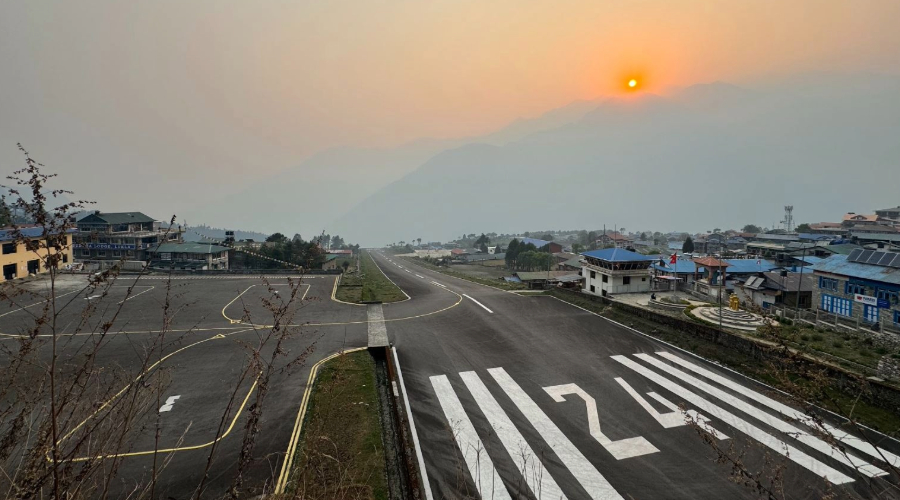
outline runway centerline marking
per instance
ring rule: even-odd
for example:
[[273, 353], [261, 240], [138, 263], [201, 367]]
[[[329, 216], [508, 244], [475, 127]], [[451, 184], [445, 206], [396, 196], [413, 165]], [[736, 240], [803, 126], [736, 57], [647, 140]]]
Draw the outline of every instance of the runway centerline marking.
[[463, 296], [469, 299], [482, 308], [488, 312], [492, 314], [493, 314], [493, 311], [477, 300], [467, 294], [464, 293]]

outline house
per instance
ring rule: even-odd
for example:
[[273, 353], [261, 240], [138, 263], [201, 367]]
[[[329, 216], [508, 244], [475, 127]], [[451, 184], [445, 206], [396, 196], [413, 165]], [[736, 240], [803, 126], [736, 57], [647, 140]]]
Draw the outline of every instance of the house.
[[576, 256], [563, 262], [557, 263], [557, 270], [574, 271], [580, 272], [582, 268], [582, 259], [580, 255]]
[[702, 235], [694, 241], [694, 248], [695, 252], [709, 254], [718, 254], [723, 253], [727, 248], [727, 243], [728, 237], [720, 233], [711, 233], [706, 235]]
[[654, 280], [657, 290], [668, 290], [673, 289], [676, 283], [691, 283], [697, 270], [694, 264], [691, 260], [678, 258], [674, 265], [668, 258], [660, 258], [651, 265]]
[[160, 222], [140, 212], [106, 213], [96, 211], [76, 221], [77, 231], [73, 234], [74, 258], [81, 261], [116, 261], [123, 260], [150, 261], [152, 251], [158, 244], [182, 242], [183, 230], [179, 227], [163, 228]]
[[321, 267], [322, 270], [335, 270], [343, 268], [343, 263], [350, 260], [351, 256], [346, 254], [340, 253], [329, 253], [324, 255], [324, 261]]
[[843, 216], [842, 221], [842, 226], [847, 227], [858, 225], [877, 224], [878, 220], [878, 216], [875, 214], [867, 215], [869, 214], [858, 214], [850, 212]]
[[514, 277], [518, 278], [519, 282], [526, 284], [529, 288], [536, 289], [541, 289], [545, 288], [549, 285], [554, 285], [558, 283], [560, 277], [569, 276], [573, 274], [571, 271], [543, 271], [525, 272], [524, 271], [514, 273]]
[[882, 223], [894, 226], [900, 226], [900, 206], [897, 207], [877, 210], [875, 212], [879, 219]]
[[812, 303], [812, 295], [816, 279], [812, 272], [795, 272], [781, 271], [779, 272], [767, 272], [745, 277], [738, 280], [734, 288], [734, 292], [742, 303], [752, 303], [764, 309], [768, 309], [775, 305], [783, 305], [794, 308], [809, 309]]
[[603, 234], [602, 234], [597, 238], [595, 242], [598, 247], [605, 248], [611, 247], [616, 248], [624, 248], [633, 246], [633, 241], [629, 238], [617, 232], [608, 232]]
[[833, 255], [814, 266], [814, 273], [817, 278], [817, 285], [814, 290], [813, 302], [819, 310], [841, 317], [855, 319], [865, 325], [878, 325], [883, 329], [900, 331], [900, 253], [857, 249], [847, 255]]
[[596, 250], [583, 253], [582, 275], [585, 279], [583, 292], [594, 295], [605, 296], [612, 294], [646, 292], [650, 291], [650, 277], [649, 268], [656, 258], [640, 254], [619, 248], [607, 248], [609, 249]]
[[557, 253], [563, 251], [563, 247], [561, 244], [550, 241], [527, 237], [519, 239], [519, 244], [522, 245], [532, 244], [538, 249], [542, 249], [545, 247], [549, 246], [550, 253]]
[[845, 228], [841, 223], [831, 222], [821, 222], [809, 224], [810, 230], [812, 233], [823, 234], [830, 234], [838, 236], [845, 232]]
[[0, 229], [0, 244], [3, 248], [0, 252], [0, 268], [2, 272], [1, 282], [49, 272], [47, 265], [47, 258], [51, 255], [61, 253], [57, 267], [62, 268], [69, 264], [73, 263], [72, 246], [72, 233], [68, 231], [64, 238], [51, 237], [49, 243], [43, 227], [18, 227], [18, 236], [15, 229], [11, 228]]
[[190, 242], [170, 242], [156, 245], [148, 250], [151, 268], [190, 270], [229, 270], [229, 252], [232, 250], [228, 247], [208, 243]]

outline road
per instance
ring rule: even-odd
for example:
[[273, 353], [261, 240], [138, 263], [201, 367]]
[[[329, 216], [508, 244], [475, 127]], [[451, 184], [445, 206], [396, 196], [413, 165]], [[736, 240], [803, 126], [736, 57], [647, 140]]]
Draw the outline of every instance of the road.
[[[797, 411], [774, 398], [770, 388], [594, 314], [548, 296], [526, 296], [495, 289], [437, 273], [399, 259], [377, 254], [375, 259], [386, 275], [410, 296], [409, 305], [437, 296], [460, 297], [460, 305], [438, 314], [388, 325], [388, 332], [398, 351], [433, 498], [711, 498], [757, 498], [753, 490], [729, 479], [730, 467], [717, 463], [714, 447], [742, 453], [750, 471], [775, 470], [763, 464], [768, 452], [775, 464], [784, 464], [784, 490], [787, 498], [822, 498], [828, 480], [840, 491], [871, 498], [880, 486], [887, 460], [900, 466], [898, 442], [870, 431], [867, 438], [880, 448], [849, 435], [842, 440], [849, 453], [841, 454], [813, 435]], [[683, 405], [710, 435], [712, 444], [705, 444], [694, 427], [686, 425], [678, 406]]]

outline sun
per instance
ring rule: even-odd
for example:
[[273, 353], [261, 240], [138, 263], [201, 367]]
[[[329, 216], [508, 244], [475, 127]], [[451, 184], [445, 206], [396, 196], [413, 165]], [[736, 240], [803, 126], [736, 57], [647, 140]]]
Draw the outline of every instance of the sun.
[[629, 88], [634, 88], [637, 86], [637, 82], [635, 79], [631, 79], [628, 83]]

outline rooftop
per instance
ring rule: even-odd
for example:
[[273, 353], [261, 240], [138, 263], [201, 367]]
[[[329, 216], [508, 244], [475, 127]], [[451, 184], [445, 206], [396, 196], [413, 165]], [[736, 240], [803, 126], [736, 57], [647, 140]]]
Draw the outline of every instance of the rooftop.
[[877, 222], [878, 216], [874, 214], [864, 214], [848, 213], [843, 216], [843, 221], [864, 221]]
[[163, 243], [156, 247], [151, 246], [150, 251], [160, 253], [183, 253], [206, 254], [218, 253], [231, 250], [227, 247], [213, 244], [196, 242], [185, 242], [183, 243]]
[[[28, 239], [41, 238], [45, 229], [41, 226], [30, 226], [28, 227], [19, 227], [18, 229], [21, 236]], [[0, 241], [11, 241], [15, 239], [15, 235], [13, 227], [0, 229]], [[72, 233], [74, 229], [68, 229], [66, 232]]]
[[96, 223], [119, 224], [142, 223], [149, 223], [156, 222], [156, 220], [140, 212], [114, 213], [106, 213], [94, 212], [77, 221], [77, 223]]
[[635, 262], [656, 260], [654, 259], [656, 258], [619, 248], [608, 248], [610, 249], [595, 250], [581, 253], [582, 255], [600, 260], [611, 262]]
[[712, 257], [704, 257], [700, 258], [693, 259], [693, 263], [706, 267], [711, 267], [715, 268], [722, 267], [729, 268], [729, 262]]
[[820, 274], [820, 272], [845, 276], [898, 285], [900, 285], [900, 268], [858, 263], [849, 261], [847, 255], [832, 255], [815, 266], [815, 272]]
[[525, 237], [520, 240], [520, 244], [532, 244], [539, 249], [553, 242], [550, 241], [527, 237]]

